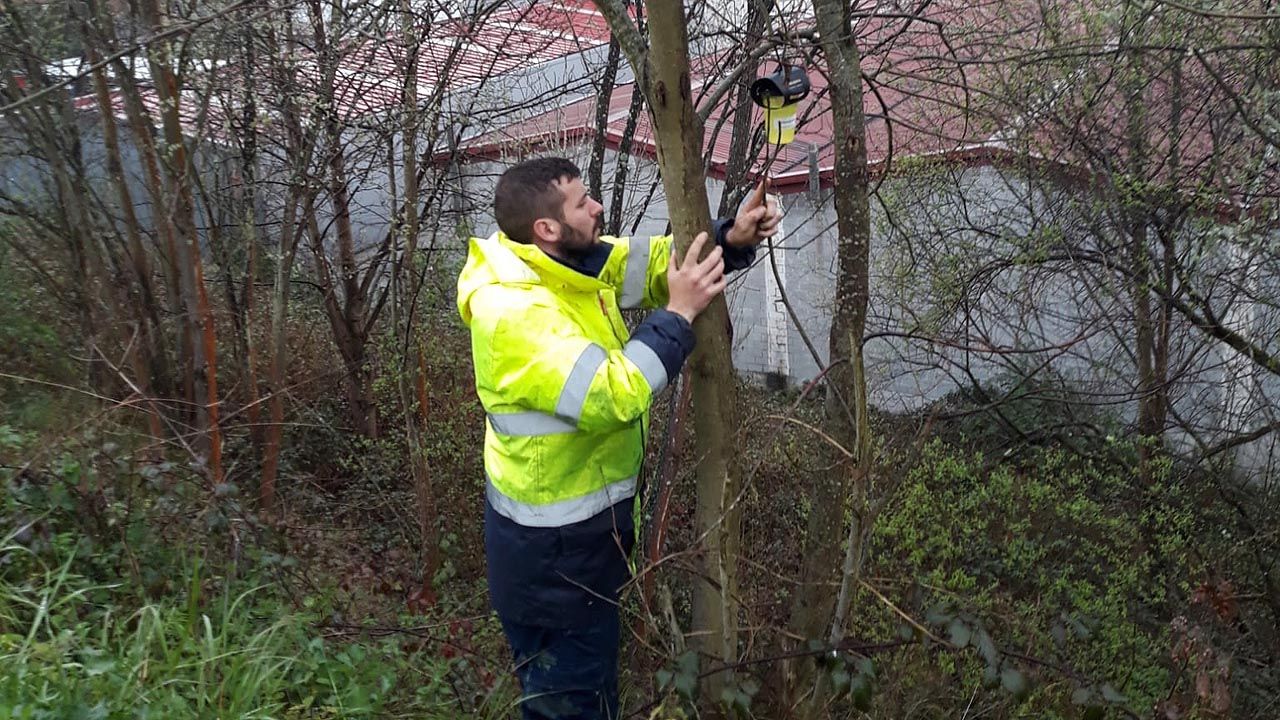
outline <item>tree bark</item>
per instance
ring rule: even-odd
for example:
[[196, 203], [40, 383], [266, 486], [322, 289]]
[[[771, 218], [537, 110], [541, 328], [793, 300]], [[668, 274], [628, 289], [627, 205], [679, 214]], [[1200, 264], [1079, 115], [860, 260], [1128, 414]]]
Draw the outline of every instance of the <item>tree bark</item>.
[[[1127, 194], [1120, 199], [1127, 225], [1129, 263], [1133, 269], [1130, 293], [1132, 303], [1137, 382], [1138, 475], [1143, 486], [1149, 488], [1154, 484], [1154, 463], [1162, 453], [1166, 414], [1167, 345], [1161, 347], [1161, 340], [1167, 341], [1167, 333], [1161, 331], [1159, 315], [1154, 305], [1152, 287], [1161, 281], [1152, 250], [1151, 234], [1156, 225], [1152, 202], [1156, 194], [1152, 190], [1155, 181], [1148, 177], [1151, 151], [1147, 137], [1150, 121], [1143, 89], [1147, 76], [1140, 50], [1128, 46], [1133, 42], [1127, 36], [1122, 42], [1125, 61], [1123, 81], [1127, 97], [1127, 108], [1125, 141], [1127, 153], [1125, 172], [1129, 179]], [[1124, 29], [1126, 35], [1139, 32], [1139, 27]]]
[[630, 151], [639, 117], [643, 108], [644, 94], [638, 81], [633, 91], [627, 119], [619, 144], [612, 186], [609, 220], [606, 227], [608, 234], [621, 235], [624, 206], [626, 199], [626, 185], [629, 169]]
[[[139, 389], [146, 395], [153, 396], [154, 368], [162, 351], [157, 340], [161, 330], [149, 257], [141, 239], [141, 231], [123, 169], [115, 117], [111, 105], [105, 70], [99, 67], [93, 74], [95, 94], [102, 123], [104, 148], [106, 155], [108, 173], [117, 192], [132, 268], [136, 283], [129, 285], [130, 291], [126, 293], [135, 312], [134, 326], [137, 334], [136, 343], [130, 348], [128, 362], [134, 371]], [[100, 58], [95, 37], [91, 37], [87, 25], [82, 29], [87, 61], [96, 65]], [[148, 430], [153, 439], [160, 440], [165, 436], [161, 419], [154, 410], [147, 413]]]
[[[692, 628], [698, 650], [705, 656], [727, 663], [736, 662], [738, 651], [737, 562], [740, 541], [742, 470], [734, 444], [738, 413], [729, 341], [727, 307], [723, 297], [716, 299], [694, 322], [698, 345], [691, 360], [696, 432], [700, 458], [697, 468], [697, 531], [705, 543], [701, 576], [694, 584]], [[683, 5], [679, 0], [649, 2], [649, 45], [648, 49], [621, 2], [596, 1], [639, 79], [650, 109], [659, 167], [668, 204], [672, 229], [677, 241], [677, 252], [685, 252], [696, 233], [708, 230], [710, 214], [702, 152], [703, 126], [693, 103], [689, 65], [688, 38]], [[701, 692], [713, 702], [718, 701], [729, 673], [716, 673], [705, 678]]]
[[[268, 345], [269, 365], [267, 382], [268, 422], [264, 432], [262, 472], [259, 489], [259, 502], [263, 512], [268, 515], [274, 512], [276, 501], [276, 484], [283, 431], [285, 376], [288, 357], [287, 324], [292, 267], [301, 230], [297, 218], [300, 199], [295, 191], [287, 196], [281, 228], [278, 253], [271, 296], [270, 332]], [[304, 202], [310, 206], [311, 200], [309, 195]]]
[[[439, 519], [431, 465], [426, 445], [425, 434], [429, 419], [428, 369], [423, 331], [415, 321], [417, 304], [421, 293], [417, 246], [420, 229], [419, 205], [420, 191], [417, 156], [419, 121], [418, 71], [420, 40], [411, 3], [407, 0], [401, 0], [401, 32], [404, 54], [402, 101], [403, 115], [401, 126], [402, 141], [401, 154], [403, 197], [396, 205], [400, 208], [400, 262], [396, 263], [397, 273], [396, 283], [401, 292], [393, 302], [397, 332], [402, 338], [398, 383], [416, 499], [422, 584], [415, 597], [419, 605], [431, 605], [435, 602], [434, 579], [440, 564], [438, 523]], [[438, 112], [430, 115], [427, 127], [438, 127]], [[389, 172], [394, 173], [395, 155], [391, 153]]]
[[[838, 232], [836, 294], [829, 344], [830, 368], [826, 381], [825, 421], [829, 434], [853, 453], [851, 458], [836, 455], [833, 470], [815, 479], [802, 554], [801, 581], [791, 617], [791, 630], [800, 637], [838, 642], [844, 635], [852, 587], [860, 577], [864, 547], [871, 525], [868, 407], [862, 347], [866, 324], [869, 284], [870, 225], [867, 158], [860, 54], [852, 29], [849, 4], [833, 0], [812, 0], [825, 61], [834, 120], [835, 174], [834, 199]], [[797, 663], [794, 690], [808, 699], [799, 710], [804, 717], [818, 717], [825, 705], [828, 687], [810, 660]], [[851, 510], [852, 524], [849, 530], [844, 563], [840, 563], [844, 511]]]
[[[292, 272], [302, 234], [309, 228], [304, 219], [313, 219], [315, 215], [314, 201], [319, 183], [309, 182], [308, 170], [316, 147], [317, 125], [314, 107], [305, 123], [290, 91], [296, 84], [296, 77], [290, 68], [284, 67], [279, 69], [282, 75], [279, 111], [285, 128], [288, 154], [292, 161], [291, 176], [282, 219], [271, 299], [269, 340], [267, 346], [269, 357], [267, 384], [268, 422], [264, 432], [262, 474], [259, 490], [259, 502], [265, 514], [272, 514], [276, 501], [276, 485], [283, 432], [285, 377], [288, 359], [287, 324]], [[268, 31], [268, 39], [278, 45], [273, 32]]]
[[263, 429], [261, 423], [261, 394], [259, 384], [258, 344], [254, 334], [260, 237], [257, 228], [258, 187], [257, 182], [257, 90], [255, 82], [257, 64], [256, 41], [251, 24], [246, 17], [243, 39], [243, 87], [241, 120], [242, 152], [240, 176], [240, 193], [235, 205], [239, 210], [243, 241], [247, 253], [240, 305], [243, 313], [245, 329], [243, 337], [245, 360], [245, 380], [248, 390], [248, 417], [250, 425], [250, 438], [260, 454], [262, 450]]
[[753, 139], [762, 137], [753, 121], [753, 105], [748, 91], [757, 74], [760, 62], [752, 57], [750, 44], [760, 42], [769, 18], [769, 8], [765, 0], [749, 0], [746, 33], [747, 46], [742, 48], [746, 66], [740, 74], [733, 92], [734, 100], [732, 106], [731, 121], [732, 129], [729, 153], [729, 163], [725, 170], [724, 187], [717, 213], [717, 217], [727, 217], [734, 213], [752, 186], [747, 183], [748, 173], [755, 161], [760, 147]]
[[[329, 270], [323, 239], [318, 233], [319, 225], [315, 223], [312, 240], [318, 266], [323, 266], [322, 280], [326, 289], [325, 307], [346, 371], [343, 376], [350, 418], [357, 432], [371, 439], [378, 438], [379, 432], [376, 403], [372, 391], [372, 380], [367, 363], [367, 347], [371, 318], [366, 317], [369, 306], [366, 284], [362, 282], [356, 260], [354, 231], [351, 219], [351, 194], [348, 183], [342, 126], [333, 93], [334, 73], [339, 62], [338, 49], [331, 40], [320, 0], [309, 0], [314, 45], [326, 80], [320, 86], [328, 170], [327, 181], [336, 237], [339, 276], [335, 279]], [[338, 298], [338, 282], [341, 286], [341, 303]]]
[[[181, 123], [180, 108], [182, 100], [167, 43], [158, 43], [148, 55], [158, 97], [165, 145], [165, 182], [172, 205], [162, 209], [173, 218], [176, 235], [174, 244], [186, 332], [192, 344], [193, 395], [197, 409], [197, 431], [200, 437], [210, 483], [215, 486], [222, 482], [221, 444], [217, 387], [216, 331], [204, 281], [199, 239], [195, 226], [190, 174], [192, 170]], [[164, 30], [162, 16], [155, 0], [140, 0], [138, 6], [145, 24], [156, 32]]]
[[[140, 92], [129, 68], [118, 58], [111, 64], [116, 76], [131, 134], [141, 160], [143, 179], [153, 211], [152, 221], [160, 238], [158, 250], [168, 311], [176, 315], [181, 315], [182, 301], [178, 265], [177, 234], [172, 217], [165, 210], [169, 205], [162, 175], [158, 148], [150, 117], [143, 105]], [[175, 351], [164, 355], [165, 363], [157, 369], [156, 388], [162, 394], [175, 394], [178, 381], [169, 362], [170, 357], [176, 357], [181, 372], [182, 396], [188, 403], [195, 403], [192, 355], [193, 347], [187, 324], [180, 322]], [[104, 11], [98, 17], [106, 28], [110, 21]], [[188, 406], [183, 409], [183, 417], [191, 415]]]
[[[51, 214], [50, 221], [57, 229], [57, 238], [65, 247], [71, 277], [67, 287], [71, 300], [70, 308], [77, 314], [86, 354], [86, 378], [92, 387], [103, 387], [92, 350], [97, 346], [100, 327], [98, 308], [104, 304], [98, 294], [107, 279], [98, 266], [102, 258], [93, 249], [93, 231], [85, 200], [88, 196], [79, 133], [68, 92], [54, 92], [21, 106], [11, 115], [13, 124], [22, 129], [29, 143], [29, 153], [43, 160], [52, 180], [54, 196], [51, 205], [63, 211]], [[46, 90], [39, 48], [33, 46], [35, 35], [25, 22], [23, 15], [10, 0], [0, 3], [7, 17], [5, 45], [14, 49], [20, 70], [27, 78], [27, 88], [20, 88], [13, 73], [6, 70], [0, 80], [0, 96], [15, 102], [26, 96], [42, 94]]]
[[596, 100], [595, 117], [596, 132], [593, 137], [592, 152], [588, 167], [588, 190], [592, 197], [600, 199], [603, 195], [602, 181], [609, 111], [621, 57], [620, 47], [616, 39], [611, 39], [608, 50], [606, 62]]

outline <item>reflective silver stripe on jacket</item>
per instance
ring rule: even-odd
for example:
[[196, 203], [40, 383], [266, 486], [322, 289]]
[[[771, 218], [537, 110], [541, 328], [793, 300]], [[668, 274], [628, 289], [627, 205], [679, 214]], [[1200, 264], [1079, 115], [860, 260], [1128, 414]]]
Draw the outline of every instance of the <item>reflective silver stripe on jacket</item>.
[[607, 352], [601, 347], [593, 343], [589, 345], [582, 351], [565, 381], [556, 405], [555, 416], [576, 425], [580, 419], [589, 389], [598, 369], [607, 360]]
[[489, 413], [488, 419], [495, 432], [509, 436], [537, 436], [577, 432], [577, 426], [551, 415], [535, 411], [500, 414]]
[[487, 478], [486, 495], [489, 502], [496, 512], [518, 524], [530, 527], [559, 527], [589, 519], [618, 502], [634, 496], [636, 489], [636, 477], [613, 483], [601, 489], [581, 497], [540, 505], [525, 503], [509, 498], [496, 488], [492, 481]]
[[640, 307], [644, 299], [650, 254], [650, 239], [646, 237], [632, 237], [629, 241], [629, 249], [626, 269], [624, 275], [622, 294], [620, 300], [620, 306], [628, 309]]
[[665, 366], [654, 350], [644, 342], [634, 340], [627, 343], [623, 350], [623, 354], [639, 368], [651, 388], [651, 394], [657, 394], [667, 385], [668, 378]]

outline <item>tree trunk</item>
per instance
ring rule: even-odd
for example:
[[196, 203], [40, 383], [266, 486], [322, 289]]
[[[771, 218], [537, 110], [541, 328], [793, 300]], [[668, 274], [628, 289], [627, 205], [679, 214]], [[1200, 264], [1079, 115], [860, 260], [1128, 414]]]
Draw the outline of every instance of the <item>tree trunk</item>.
[[[141, 240], [141, 232], [134, 208], [132, 197], [123, 172], [116, 122], [111, 106], [105, 70], [100, 68], [93, 72], [95, 95], [101, 117], [108, 172], [117, 192], [133, 273], [137, 284], [130, 284], [131, 304], [135, 311], [136, 341], [130, 349], [128, 361], [135, 373], [137, 385], [144, 395], [153, 396], [153, 375], [157, 357], [162, 351], [157, 340], [160, 330], [154, 285], [148, 256]], [[159, 440], [165, 436], [161, 420], [152, 403], [151, 411], [147, 413], [148, 431], [154, 439]], [[100, 59], [94, 41], [85, 30], [84, 35], [87, 60], [95, 65]]]
[[[862, 347], [868, 303], [870, 232], [867, 158], [860, 55], [851, 27], [849, 4], [834, 0], [812, 0], [823, 54], [826, 61], [834, 122], [835, 169], [835, 208], [837, 216], [838, 248], [835, 305], [829, 343], [831, 369], [827, 375], [825, 419], [829, 434], [854, 455], [850, 458], [839, 455], [832, 471], [815, 479], [802, 555], [801, 581], [791, 617], [791, 630], [800, 637], [837, 642], [843, 637], [852, 588], [861, 573], [864, 545], [870, 530], [870, 472], [868, 412]], [[809, 697], [800, 712], [807, 717], [819, 716], [825, 704], [828, 686], [815, 671], [813, 662], [801, 661], [795, 669], [795, 692]], [[840, 561], [844, 512], [851, 509], [852, 520], [843, 568]], [[832, 590], [841, 587], [838, 597]]]
[[610, 40], [605, 67], [597, 95], [595, 113], [595, 122], [596, 132], [593, 137], [592, 152], [588, 167], [588, 190], [593, 198], [601, 198], [603, 194], [602, 180], [610, 104], [615, 85], [617, 72], [621, 59], [621, 51], [617, 39]]
[[752, 140], [763, 136], [756, 132], [756, 126], [753, 120], [753, 105], [748, 91], [758, 72], [760, 61], [750, 59], [750, 43], [758, 42], [767, 27], [769, 8], [764, 0], [749, 0], [748, 5], [748, 15], [746, 33], [747, 45], [743, 49], [747, 64], [741, 74], [734, 92], [733, 111], [731, 115], [732, 129], [729, 153], [729, 163], [725, 170], [724, 187], [717, 213], [717, 217], [727, 217], [734, 213], [745, 197], [751, 186], [747, 182], [748, 172], [754, 164], [760, 146]]
[[314, 117], [309, 118], [305, 131], [301, 112], [287, 92], [279, 107], [286, 131], [286, 141], [292, 163], [292, 176], [285, 202], [278, 244], [278, 253], [271, 296], [270, 326], [268, 343], [269, 365], [267, 383], [268, 422], [263, 435], [263, 459], [259, 495], [260, 504], [265, 515], [273, 513], [276, 501], [276, 487], [283, 430], [285, 379], [288, 358], [287, 323], [292, 271], [301, 237], [315, 217], [314, 200], [318, 183], [307, 182], [308, 170], [315, 147]]
[[55, 180], [58, 206], [64, 211], [61, 217], [64, 235], [72, 258], [73, 284], [80, 316], [82, 339], [86, 348], [87, 379], [91, 387], [106, 388], [103, 367], [98, 359], [106, 330], [99, 309], [107, 305], [102, 294], [110, 283], [100, 256], [94, 249], [92, 220], [85, 203], [89, 195], [81, 155], [81, 145], [76, 120], [71, 110], [69, 96], [55, 95], [46, 116], [50, 127], [36, 134], [45, 140], [46, 158]]
[[[346, 369], [343, 378], [351, 421], [357, 432], [372, 440], [379, 436], [378, 422], [367, 360], [367, 343], [371, 320], [367, 316], [368, 296], [357, 266], [354, 231], [351, 218], [351, 195], [347, 177], [345, 145], [339, 113], [333, 94], [332, 83], [338, 62], [337, 49], [329, 36], [331, 28], [326, 27], [323, 9], [319, 0], [311, 0], [309, 4], [315, 49], [329, 82], [321, 83], [321, 102], [328, 164], [328, 188], [336, 237], [339, 277], [334, 278], [328, 270], [323, 240], [318, 234], [318, 222], [313, 229], [313, 248], [317, 253], [317, 264], [325, 266], [326, 310]], [[341, 305], [337, 296], [337, 282], [341, 282]]]
[[[83, 343], [86, 349], [86, 378], [91, 386], [102, 388], [101, 378], [96, 376], [97, 364], [93, 353], [100, 328], [96, 310], [102, 303], [98, 293], [105, 277], [96, 267], [99, 258], [93, 249], [92, 230], [85, 200], [88, 196], [84, 175], [78, 127], [70, 105], [70, 94], [63, 92], [54, 92], [19, 108], [11, 115], [13, 124], [23, 130], [33, 155], [42, 159], [52, 178], [55, 205], [64, 211], [49, 218], [57, 225], [58, 240], [65, 245], [71, 278], [67, 286], [71, 300], [71, 309], [77, 314]], [[2, 5], [8, 19], [5, 43], [16, 50], [20, 70], [27, 76], [27, 89], [19, 88], [13, 73], [6, 69], [0, 80], [0, 96], [12, 101], [19, 101], [28, 93], [46, 92], [39, 48], [32, 46], [35, 36], [25, 24], [23, 16], [9, 0]]]
[[[629, 172], [630, 152], [639, 118], [644, 106], [644, 88], [640, 78], [635, 78], [626, 123], [620, 139], [615, 161], [615, 168], [612, 184], [611, 199], [609, 205], [609, 219], [606, 225], [606, 233], [615, 236], [621, 235], [623, 214], [626, 200], [626, 183]], [[637, 34], [645, 32], [644, 3], [640, 0], [634, 1]], [[625, 53], [634, 71], [640, 59], [632, 53]], [[601, 125], [601, 132], [606, 129]]]
[[[1153, 194], [1149, 189], [1150, 148], [1147, 136], [1150, 118], [1146, 110], [1144, 91], [1146, 72], [1140, 50], [1125, 46], [1124, 86], [1127, 94], [1126, 142], [1128, 155], [1126, 172], [1133, 195], [1121, 197], [1129, 244], [1128, 252], [1133, 279], [1130, 284], [1133, 315], [1137, 381], [1138, 475], [1143, 486], [1150, 488], [1154, 482], [1154, 463], [1162, 452], [1167, 392], [1162, 372], [1167, 372], [1166, 349], [1158, 346], [1161, 334], [1151, 288], [1163, 280], [1157, 276], [1150, 236], [1155, 224], [1152, 211]], [[1137, 34], [1145, 21], [1139, 19], [1137, 28], [1125, 28], [1126, 34]], [[1130, 42], [1127, 38], [1121, 42], [1127, 46]]]
[[[739, 427], [735, 385], [727, 331], [728, 317], [726, 302], [720, 296], [696, 320], [697, 348], [691, 360], [696, 432], [700, 458], [697, 468], [697, 530], [705, 540], [703, 575], [694, 584], [692, 631], [701, 654], [730, 664], [738, 658], [737, 562], [740, 539], [742, 475], [735, 431]], [[710, 215], [702, 153], [703, 129], [693, 103], [689, 70], [688, 39], [682, 3], [677, 0], [659, 0], [649, 3], [650, 47], [646, 66], [637, 70], [636, 75], [645, 79], [645, 93], [650, 108], [660, 170], [669, 207], [672, 229], [682, 254], [697, 233], [708, 230]], [[709, 676], [703, 687], [704, 696], [715, 702], [728, 679], [724, 672]]]
[[242, 104], [239, 133], [242, 142], [238, 196], [234, 198], [233, 205], [238, 211], [241, 228], [241, 238], [247, 253], [240, 300], [246, 330], [243, 335], [245, 381], [248, 393], [249, 438], [260, 455], [262, 451], [263, 430], [261, 422], [261, 399], [258, 374], [259, 370], [258, 345], [254, 335], [257, 281], [260, 237], [257, 228], [257, 90], [256, 77], [259, 72], [254, 29], [250, 10], [245, 10], [240, 16], [244, 25], [241, 44], [242, 84]]
[[[172, 217], [165, 210], [169, 205], [161, 173], [160, 162], [150, 118], [142, 103], [141, 95], [126, 65], [120, 59], [111, 63], [116, 75], [131, 133], [141, 161], [144, 182], [153, 211], [152, 221], [161, 240], [159, 254], [169, 312], [179, 316], [181, 312], [182, 302], [178, 267], [176, 259], [178, 255], [176, 232]], [[156, 389], [163, 394], [173, 394], [176, 390], [177, 379], [169, 361], [170, 357], [176, 357], [182, 376], [183, 398], [189, 403], [194, 403], [194, 382], [192, 356], [193, 348], [187, 325], [180, 322], [175, 352], [164, 354], [164, 364], [157, 368]], [[188, 406], [183, 408], [183, 416], [190, 415]], [[109, 22], [101, 12], [100, 21]]]
[[[216, 343], [215, 326], [205, 287], [199, 240], [194, 221], [194, 203], [191, 191], [191, 168], [180, 118], [181, 98], [167, 43], [160, 43], [152, 48], [149, 60], [160, 105], [164, 140], [167, 150], [165, 162], [167, 194], [173, 205], [162, 210], [172, 216], [176, 232], [175, 245], [186, 335], [192, 344], [193, 395], [197, 410], [197, 431], [200, 436], [210, 483], [216, 485], [222, 483], [221, 438], [218, 415]], [[165, 30], [156, 0], [141, 0], [138, 5], [146, 25], [156, 32]]]
[[[279, 242], [279, 257], [276, 265], [271, 300], [270, 334], [268, 346], [269, 366], [267, 382], [268, 404], [268, 423], [264, 433], [262, 473], [259, 490], [259, 500], [263, 512], [269, 515], [274, 512], [276, 500], [276, 486], [283, 429], [285, 374], [288, 357], [287, 330], [288, 306], [292, 268], [301, 229], [297, 221], [299, 199], [297, 193], [291, 191], [286, 200]], [[305, 202], [310, 206], [310, 195]]]
[[619, 143], [612, 186], [609, 220], [606, 227], [608, 234], [621, 235], [624, 207], [626, 200], [626, 183], [629, 172], [630, 151], [639, 117], [643, 107], [644, 95], [638, 81], [633, 90], [627, 121]]
[[[431, 465], [426, 446], [425, 433], [429, 419], [428, 370], [423, 332], [414, 319], [419, 317], [416, 309], [421, 293], [417, 246], [420, 222], [418, 211], [420, 196], [417, 156], [419, 120], [418, 71], [420, 43], [411, 4], [408, 0], [401, 0], [401, 36], [404, 43], [402, 145], [401, 152], [403, 199], [397, 204], [401, 211], [400, 253], [402, 260], [397, 265], [397, 287], [402, 291], [393, 303], [397, 331], [403, 338], [399, 387], [417, 506], [422, 584], [415, 597], [419, 605], [433, 605], [435, 600], [434, 579], [440, 564], [438, 523], [439, 519]], [[432, 113], [427, 127], [436, 127], [439, 113]], [[391, 153], [389, 172], [394, 173], [395, 155]]]
[[[283, 432], [285, 381], [288, 360], [287, 325], [292, 273], [302, 234], [310, 228], [307, 220], [315, 217], [314, 200], [320, 184], [310, 180], [309, 170], [316, 147], [317, 129], [316, 108], [309, 106], [306, 119], [296, 103], [297, 69], [285, 62], [273, 69], [280, 85], [263, 97], [279, 100], [270, 108], [279, 112], [285, 132], [286, 147], [291, 163], [291, 174], [285, 199], [270, 301], [270, 328], [266, 345], [268, 367], [266, 383], [267, 412], [268, 418], [263, 434], [262, 474], [259, 487], [259, 502], [264, 514], [273, 515], [276, 503], [278, 471]], [[285, 56], [297, 49], [290, 31], [283, 41], [269, 25], [266, 30], [267, 46], [285, 49]], [[280, 57], [273, 54], [267, 57], [277, 61]]]

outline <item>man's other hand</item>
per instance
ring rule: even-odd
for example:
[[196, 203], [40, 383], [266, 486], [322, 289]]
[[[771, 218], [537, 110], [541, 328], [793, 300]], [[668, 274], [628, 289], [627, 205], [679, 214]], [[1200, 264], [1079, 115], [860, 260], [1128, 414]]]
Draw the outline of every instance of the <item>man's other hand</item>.
[[697, 235], [681, 263], [677, 263], [676, 252], [672, 251], [668, 273], [669, 302], [666, 309], [680, 315], [691, 323], [726, 286], [726, 281], [721, 247], [715, 246], [701, 261], [697, 260], [709, 238], [704, 232]]
[[776, 233], [782, 217], [776, 202], [770, 199], [767, 193], [768, 179], [764, 178], [750, 197], [743, 204], [735, 217], [733, 226], [728, 230], [725, 240], [729, 246], [741, 248], [756, 246]]

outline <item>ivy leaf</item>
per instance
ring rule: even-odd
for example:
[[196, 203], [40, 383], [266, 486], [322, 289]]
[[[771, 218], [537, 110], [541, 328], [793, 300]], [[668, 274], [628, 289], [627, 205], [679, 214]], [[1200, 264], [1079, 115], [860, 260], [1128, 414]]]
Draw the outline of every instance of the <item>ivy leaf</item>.
[[869, 711], [871, 707], [872, 689], [872, 685], [870, 681], [866, 676], [859, 674], [852, 680], [851, 687], [851, 698], [854, 706], [859, 710], [865, 712]]
[[831, 675], [832, 684], [834, 692], [837, 696], [841, 695], [850, 688], [852, 677], [845, 667], [841, 666], [836, 668]]
[[1058, 649], [1062, 649], [1065, 647], [1067, 640], [1066, 628], [1061, 622], [1055, 622], [1051, 628], [1051, 635], [1055, 645]]
[[679, 694], [689, 699], [693, 698], [696, 691], [697, 681], [696, 676], [682, 674], [675, 676], [675, 688]]
[[951, 644], [955, 645], [958, 648], [964, 648], [968, 646], [972, 637], [972, 631], [963, 621], [957, 618], [950, 623], [948, 630]]
[[655, 675], [659, 689], [665, 689], [671, 682], [674, 676], [672, 672], [667, 670], [658, 670]]
[[1006, 668], [1001, 674], [1001, 683], [1004, 689], [1020, 701], [1025, 698], [1029, 692], [1029, 684], [1024, 675], [1019, 671], [1013, 668]]
[[700, 659], [695, 651], [687, 651], [677, 659], [677, 667], [679, 673], [693, 675], [697, 676], [699, 669]]
[[975, 644], [979, 652], [989, 665], [999, 665], [999, 653], [994, 642], [985, 629], [978, 628]]
[[1116, 704], [1126, 703], [1127, 697], [1119, 692], [1109, 684], [1103, 684], [1100, 689], [1102, 697], [1107, 703]]
[[730, 684], [722, 690], [720, 698], [721, 704], [730, 711], [733, 717], [749, 717], [752, 698], [759, 689], [759, 685], [752, 678], [746, 677], [740, 685]]
[[698, 679], [699, 658], [695, 651], [688, 651], [677, 659], [677, 670], [674, 676], [674, 686], [678, 693], [691, 700], [695, 697]]
[[738, 696], [740, 693], [735, 689], [731, 687], [726, 687], [721, 690], [720, 702], [724, 707], [732, 709], [738, 705]]
[[838, 656], [838, 652], [833, 649], [828, 649], [826, 643], [816, 639], [810, 639], [807, 644], [808, 650], [811, 653], [815, 663], [819, 667], [825, 669], [829, 669], [835, 666]]

